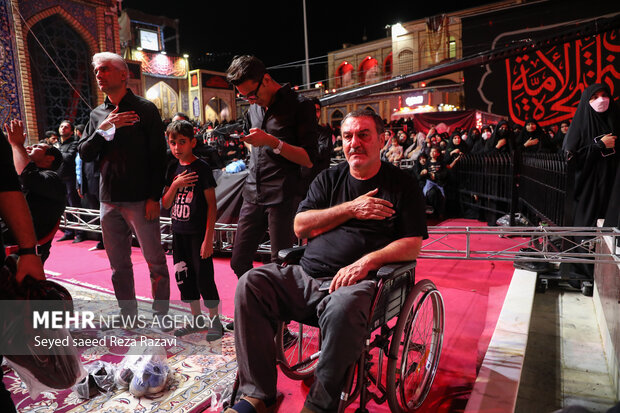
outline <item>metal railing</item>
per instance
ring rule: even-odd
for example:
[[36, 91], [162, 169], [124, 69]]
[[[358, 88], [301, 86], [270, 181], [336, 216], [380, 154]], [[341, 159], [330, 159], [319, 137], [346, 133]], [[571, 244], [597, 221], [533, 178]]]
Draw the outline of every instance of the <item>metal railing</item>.
[[452, 171], [456, 176], [460, 202], [467, 207], [493, 212], [499, 215], [511, 214], [511, 225], [515, 224], [514, 216], [518, 212], [523, 214], [532, 222], [558, 226], [564, 226], [572, 224], [572, 197], [573, 175], [563, 154], [540, 153], [530, 154], [513, 153], [509, 154], [468, 154], [463, 156]]
[[[475, 227], [429, 226], [429, 238], [424, 241], [420, 258], [468, 260], [491, 260], [525, 262], [545, 261], [579, 263], [607, 262], [614, 258], [614, 254], [598, 254], [593, 252], [592, 245], [602, 241], [603, 237], [611, 237], [615, 244], [620, 233], [617, 228], [534, 227]], [[61, 222], [61, 227], [100, 233], [99, 211], [79, 208], [67, 207]], [[232, 251], [237, 225], [215, 223], [214, 250], [225, 253]], [[476, 249], [474, 239], [481, 236], [493, 236], [515, 240], [507, 248], [491, 250]], [[161, 217], [160, 222], [162, 243], [171, 246], [172, 239], [170, 218]], [[271, 249], [268, 241], [260, 245], [258, 253], [269, 254]], [[536, 251], [521, 251], [521, 248], [532, 246], [536, 245]], [[585, 239], [582, 243], [574, 239]]]

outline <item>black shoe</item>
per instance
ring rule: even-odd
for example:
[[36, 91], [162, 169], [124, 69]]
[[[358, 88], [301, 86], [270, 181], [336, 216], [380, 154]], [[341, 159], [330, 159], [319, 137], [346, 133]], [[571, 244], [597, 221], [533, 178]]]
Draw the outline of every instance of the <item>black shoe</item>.
[[80, 243], [86, 240], [85, 238], [80, 236], [76, 236], [72, 242], [73, 243]]
[[206, 341], [211, 342], [216, 341], [221, 339], [224, 333], [224, 328], [218, 316], [213, 318], [210, 328], [209, 326], [206, 336]]
[[73, 240], [74, 239], [74, 235], [68, 234], [64, 234], [59, 240], [58, 238], [58, 242], [69, 240]]
[[229, 322], [231, 323], [226, 324], [225, 328], [226, 330], [231, 332], [234, 331], [234, 322]]

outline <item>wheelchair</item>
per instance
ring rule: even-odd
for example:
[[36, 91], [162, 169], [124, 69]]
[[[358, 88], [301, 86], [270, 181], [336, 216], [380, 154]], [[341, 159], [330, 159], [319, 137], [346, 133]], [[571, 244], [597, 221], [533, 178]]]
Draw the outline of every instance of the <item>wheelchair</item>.
[[[430, 390], [436, 374], [442, 349], [444, 326], [444, 304], [441, 294], [430, 280], [415, 281], [415, 261], [385, 265], [379, 269], [376, 276], [378, 283], [368, 321], [368, 333], [361, 356], [349, 369], [337, 412], [342, 412], [359, 397], [360, 406], [355, 413], [368, 412], [366, 405], [371, 398], [378, 404], [388, 402], [391, 411], [399, 413], [413, 412], [421, 407]], [[283, 374], [292, 379], [311, 381], [320, 356], [321, 336], [318, 327], [291, 322], [280, 324], [276, 337], [277, 361]], [[304, 246], [279, 251], [279, 257], [286, 265], [296, 263], [303, 256]], [[238, 382], [236, 380], [231, 400], [232, 405], [237, 393]], [[373, 360], [378, 353], [378, 360]]]

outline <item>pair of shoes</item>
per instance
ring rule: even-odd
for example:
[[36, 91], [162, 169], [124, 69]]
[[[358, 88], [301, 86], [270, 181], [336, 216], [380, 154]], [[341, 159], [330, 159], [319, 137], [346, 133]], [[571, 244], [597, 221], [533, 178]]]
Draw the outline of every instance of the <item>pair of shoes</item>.
[[289, 329], [287, 327], [283, 332], [283, 346], [285, 350], [286, 350], [293, 346], [297, 343], [297, 337], [291, 333]]
[[207, 329], [206, 340], [210, 342], [216, 341], [221, 339], [224, 333], [224, 328], [219, 318], [219, 316], [215, 316], [212, 320], [210, 327]]
[[72, 240], [74, 239], [74, 235], [65, 233], [61, 238], [56, 241], [58, 242], [70, 240]]
[[155, 313], [153, 317], [152, 325], [158, 324], [160, 332], [169, 332], [173, 330], [174, 324], [172, 318], [167, 316], [169, 314], [159, 313]]

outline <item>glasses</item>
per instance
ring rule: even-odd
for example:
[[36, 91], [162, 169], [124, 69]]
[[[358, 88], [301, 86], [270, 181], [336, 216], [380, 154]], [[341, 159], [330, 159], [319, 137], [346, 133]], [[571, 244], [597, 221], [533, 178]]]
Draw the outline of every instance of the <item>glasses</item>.
[[261, 86], [263, 81], [264, 75], [263, 75], [260, 80], [258, 84], [258, 85], [254, 91], [250, 92], [246, 95], [239, 93], [240, 97], [245, 100], [249, 101], [250, 100], [254, 100], [258, 98], [258, 92]]

